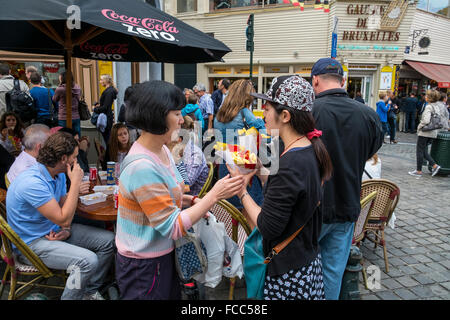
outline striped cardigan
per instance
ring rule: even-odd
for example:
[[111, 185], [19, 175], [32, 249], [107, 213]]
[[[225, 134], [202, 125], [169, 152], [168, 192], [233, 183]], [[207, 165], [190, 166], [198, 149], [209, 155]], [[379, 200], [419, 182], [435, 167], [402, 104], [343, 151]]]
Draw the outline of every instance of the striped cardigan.
[[138, 154], [146, 154], [153, 160], [141, 159], [131, 162], [121, 173], [119, 183], [119, 202], [116, 233], [116, 247], [121, 255], [131, 258], [144, 259], [162, 256], [171, 252], [174, 248], [174, 241], [182, 236], [185, 230], [189, 229], [192, 224], [189, 216], [181, 210], [184, 185], [183, 180], [175, 166], [173, 159], [167, 147], [163, 147], [170, 160], [169, 166], [165, 166], [158, 157], [136, 141], [126, 157]]

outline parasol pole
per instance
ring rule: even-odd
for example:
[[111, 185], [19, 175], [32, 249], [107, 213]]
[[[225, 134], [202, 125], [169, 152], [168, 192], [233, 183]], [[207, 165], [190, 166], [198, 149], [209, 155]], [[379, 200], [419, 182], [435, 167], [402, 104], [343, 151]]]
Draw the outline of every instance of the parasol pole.
[[71, 32], [68, 28], [66, 24], [64, 26], [65, 38], [65, 42], [64, 46], [65, 52], [66, 83], [66, 127], [72, 129], [72, 58], [73, 44], [71, 38]]

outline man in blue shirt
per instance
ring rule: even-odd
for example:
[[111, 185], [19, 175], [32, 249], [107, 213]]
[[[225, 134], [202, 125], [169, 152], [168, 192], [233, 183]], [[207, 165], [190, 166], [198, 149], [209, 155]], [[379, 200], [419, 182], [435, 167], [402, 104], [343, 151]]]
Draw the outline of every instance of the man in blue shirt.
[[199, 96], [199, 106], [202, 113], [204, 119], [205, 125], [203, 128], [203, 133], [205, 131], [213, 128], [214, 110], [214, 104], [211, 98], [211, 94], [206, 93], [206, 88], [204, 84], [200, 83], [199, 83], [194, 86], [193, 90], [195, 95]]
[[35, 106], [37, 113], [36, 123], [44, 124], [50, 127], [50, 128], [56, 126], [56, 121], [54, 121], [54, 107], [52, 102], [52, 98], [55, 92], [42, 86], [41, 77], [39, 73], [33, 72], [30, 76], [30, 81], [32, 85], [32, 89], [30, 90], [30, 94], [34, 100]]
[[[103, 283], [106, 275], [113, 261], [114, 247], [114, 236], [112, 232], [80, 224], [71, 224], [77, 206], [83, 172], [76, 160], [78, 152], [78, 143], [70, 134], [63, 132], [58, 132], [48, 138], [39, 151], [36, 164], [23, 172], [12, 182], [8, 190], [6, 199], [7, 219], [10, 226], [33, 251], [41, 258], [45, 265], [52, 269], [65, 270], [70, 274], [67, 280], [65, 289], [61, 297], [62, 300], [103, 300], [98, 290]], [[66, 182], [65, 171], [71, 182], [70, 190], [66, 192]], [[19, 260], [29, 264], [26, 258], [15, 249]]]

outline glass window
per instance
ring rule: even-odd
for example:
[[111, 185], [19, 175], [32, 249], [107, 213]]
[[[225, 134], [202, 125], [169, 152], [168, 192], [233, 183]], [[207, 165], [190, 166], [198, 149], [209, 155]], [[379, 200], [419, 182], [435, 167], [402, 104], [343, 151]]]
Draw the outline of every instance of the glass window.
[[177, 11], [178, 13], [191, 12], [196, 12], [197, 10], [197, 0], [177, 0]]
[[419, 0], [417, 6], [418, 9], [421, 9], [430, 12], [440, 14], [447, 16], [449, 16], [449, 10], [450, 0]]

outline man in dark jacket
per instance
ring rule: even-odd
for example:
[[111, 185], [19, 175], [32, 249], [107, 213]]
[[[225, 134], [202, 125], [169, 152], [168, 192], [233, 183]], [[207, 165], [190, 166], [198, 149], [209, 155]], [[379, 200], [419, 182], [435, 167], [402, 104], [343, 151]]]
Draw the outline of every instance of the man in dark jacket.
[[419, 103], [418, 99], [415, 97], [415, 93], [411, 92], [409, 97], [405, 99], [404, 105], [404, 109], [406, 117], [406, 124], [405, 122], [406, 129], [405, 133], [415, 133], [416, 131], [416, 114]]
[[323, 265], [323, 272], [326, 300], [338, 300], [343, 275], [349, 255], [353, 236], [354, 224], [357, 220], [360, 213], [360, 199], [361, 181], [365, 163], [381, 147], [383, 140], [382, 127], [378, 115], [373, 109], [350, 98], [347, 93], [342, 87], [344, 83], [342, 65], [337, 61], [330, 58], [324, 58], [317, 61], [311, 70], [312, 82], [316, 95], [312, 113], [316, 121], [316, 128], [323, 131], [322, 141], [325, 145], [333, 163], [333, 177], [324, 184], [324, 197], [322, 202], [323, 218], [323, 224], [319, 240]]

